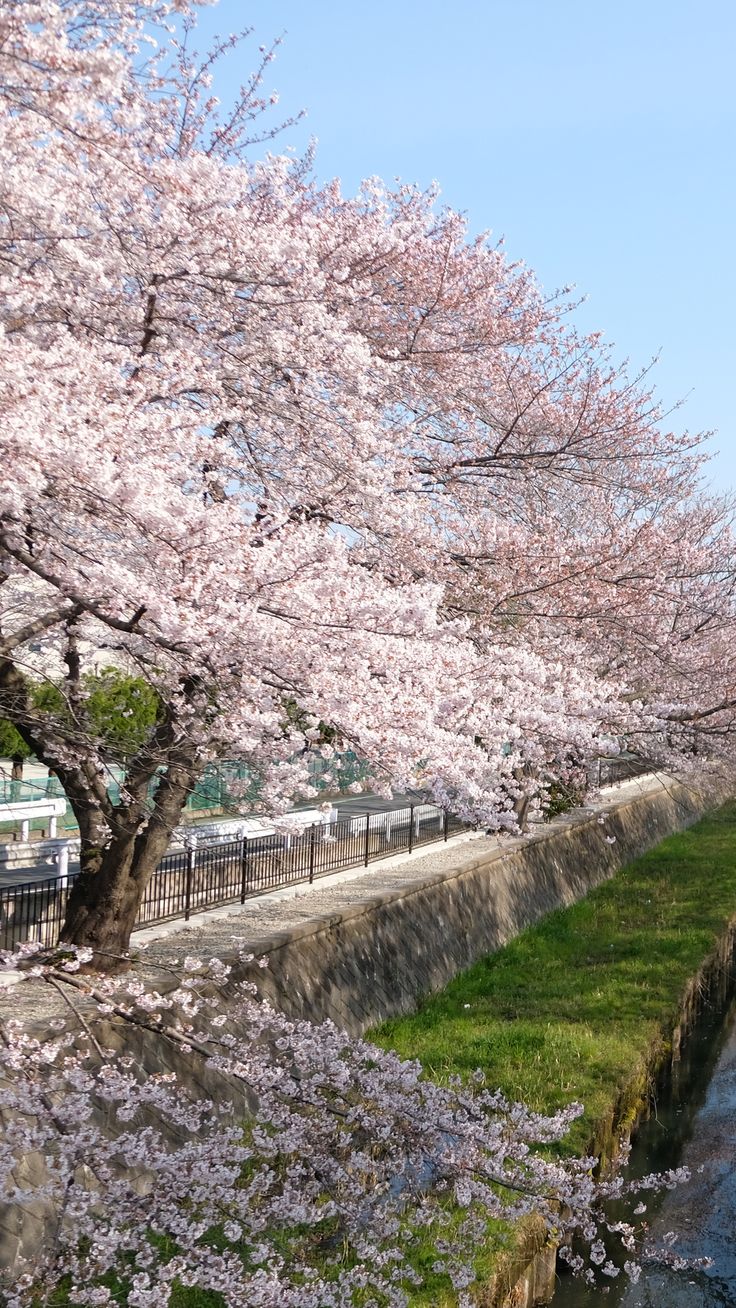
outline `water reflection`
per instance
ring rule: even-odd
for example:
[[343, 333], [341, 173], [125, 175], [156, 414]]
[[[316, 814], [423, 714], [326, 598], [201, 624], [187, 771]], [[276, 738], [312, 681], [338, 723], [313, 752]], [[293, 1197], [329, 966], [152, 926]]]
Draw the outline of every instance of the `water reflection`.
[[667, 1195], [652, 1225], [652, 1240], [654, 1244], [669, 1231], [677, 1232], [676, 1250], [687, 1258], [711, 1257], [714, 1266], [707, 1272], [667, 1272], [648, 1270], [637, 1287], [631, 1287], [621, 1300], [625, 1308], [663, 1308], [668, 1305], [696, 1308], [736, 1304], [736, 1086], [736, 1025], [733, 1014], [703, 1101], [693, 1117], [690, 1137], [682, 1151], [682, 1162], [693, 1170], [693, 1178], [689, 1185]]
[[619, 1302], [627, 1308], [734, 1308], [735, 1301], [733, 1286], [703, 1273], [661, 1272], [651, 1274], [636, 1287], [631, 1287], [620, 1301], [599, 1295], [597, 1302], [602, 1305], [604, 1301], [608, 1304]]
[[[637, 1175], [683, 1164], [693, 1171], [693, 1180], [649, 1205], [649, 1245], [658, 1246], [669, 1231], [678, 1234], [673, 1250], [689, 1258], [711, 1258], [714, 1264], [707, 1270], [676, 1270], [652, 1264], [644, 1266], [640, 1282], [635, 1287], [622, 1275], [609, 1286], [590, 1290], [568, 1276], [561, 1279], [552, 1308], [673, 1308], [733, 1308], [736, 1304], [736, 1006], [732, 1001], [724, 1017], [714, 1010], [705, 1015], [670, 1083], [662, 1091], [653, 1117], [641, 1127], [627, 1173]], [[613, 1216], [625, 1216], [621, 1208]]]

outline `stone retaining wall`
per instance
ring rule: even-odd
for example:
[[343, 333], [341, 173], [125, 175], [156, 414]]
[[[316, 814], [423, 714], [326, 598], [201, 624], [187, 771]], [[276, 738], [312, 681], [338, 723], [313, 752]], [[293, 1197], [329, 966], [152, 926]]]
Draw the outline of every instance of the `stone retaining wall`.
[[394, 888], [328, 916], [300, 924], [285, 932], [258, 940], [258, 951], [269, 955], [269, 968], [254, 975], [261, 994], [290, 1017], [316, 1021], [331, 1020], [352, 1034], [360, 1034], [387, 1018], [413, 1011], [422, 996], [442, 988], [455, 976], [554, 909], [571, 904], [671, 833], [685, 828], [726, 797], [727, 787], [717, 783], [697, 792], [675, 781], [653, 783], [646, 791], [607, 809], [604, 824], [592, 813], [573, 813], [508, 848], [467, 856], [473, 845], [464, 846], [456, 868], [430, 874], [409, 889]]

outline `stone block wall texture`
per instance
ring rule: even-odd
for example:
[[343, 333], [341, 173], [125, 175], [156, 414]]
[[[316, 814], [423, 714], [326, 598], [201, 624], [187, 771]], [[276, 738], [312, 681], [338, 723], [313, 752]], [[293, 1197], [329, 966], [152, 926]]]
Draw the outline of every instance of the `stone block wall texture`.
[[595, 814], [572, 814], [509, 848], [468, 857], [469, 845], [458, 847], [458, 867], [430, 875], [408, 889], [393, 889], [328, 918], [309, 922], [279, 936], [258, 940], [258, 952], [269, 954], [269, 968], [252, 974], [262, 996], [290, 1017], [318, 1022], [329, 1019], [355, 1036], [386, 1019], [413, 1011], [423, 996], [440, 989], [459, 973], [555, 909], [571, 904], [667, 836], [690, 825], [727, 796], [727, 787], [715, 783], [699, 791], [668, 780], [607, 810], [604, 826]]

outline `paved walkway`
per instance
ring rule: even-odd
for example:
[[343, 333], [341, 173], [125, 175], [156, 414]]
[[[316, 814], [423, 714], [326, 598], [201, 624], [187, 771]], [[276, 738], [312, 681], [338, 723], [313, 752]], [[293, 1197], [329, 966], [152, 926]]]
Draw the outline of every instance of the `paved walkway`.
[[[250, 899], [244, 905], [228, 906], [193, 916], [186, 924], [178, 920], [137, 931], [131, 941], [142, 958], [168, 964], [185, 949], [187, 953], [213, 956], [236, 936], [243, 939], [248, 949], [257, 954], [259, 942], [304, 921], [328, 917], [349, 905], [366, 902], [389, 890], [408, 890], [431, 874], [459, 870], [485, 853], [501, 849], [512, 850], [541, 832], [566, 823], [567, 814], [545, 826], [534, 826], [527, 837], [489, 836], [475, 832], [461, 834], [448, 841], [425, 846], [411, 854], [404, 853], [374, 862], [368, 871], [363, 867], [323, 877], [312, 885], [289, 887]], [[607, 790], [595, 806], [576, 810], [578, 815], [604, 813], [622, 800], [661, 787], [661, 781], [649, 776], [622, 783]]]
[[[407, 890], [433, 873], [446, 874], [502, 847], [510, 851], [531, 837], [486, 836], [479, 833], [465, 833], [449, 840], [373, 863], [368, 871], [362, 868], [336, 873], [309, 885], [292, 886], [247, 900], [245, 904], [230, 905], [193, 916], [187, 924], [179, 920], [157, 925], [135, 932], [130, 943], [137, 957], [134, 971], [149, 984], [161, 983], [162, 969], [176, 967], [185, 955], [207, 958], [232, 954], [234, 940], [258, 957], [275, 935], [305, 923], [328, 920], [344, 908], [368, 904], [380, 894]], [[28, 978], [16, 983], [14, 974], [0, 974], [0, 1020], [12, 1018], [23, 1021], [56, 1016], [68, 1011], [62, 998], [43, 981]], [[608, 788], [594, 807], [578, 810], [576, 815], [602, 813], [624, 800], [660, 788], [663, 782], [649, 775]], [[548, 830], [568, 822], [567, 815], [550, 823]]]

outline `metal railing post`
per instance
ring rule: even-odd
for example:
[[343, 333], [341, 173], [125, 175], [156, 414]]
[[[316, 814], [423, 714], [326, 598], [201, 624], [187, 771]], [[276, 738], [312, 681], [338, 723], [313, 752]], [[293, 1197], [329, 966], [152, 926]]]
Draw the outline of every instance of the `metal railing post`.
[[310, 829], [309, 852], [309, 885], [313, 884], [314, 879], [315, 863], [317, 824], [312, 824]]
[[248, 842], [247, 838], [244, 834], [242, 838], [241, 859], [241, 903], [245, 902], [247, 890], [248, 858]]
[[370, 813], [366, 813], [365, 843], [364, 852], [364, 865], [367, 867], [369, 863], [369, 846], [370, 824]]
[[411, 802], [410, 807], [409, 834], [408, 852], [411, 853], [413, 849], [414, 821], [414, 806]]
[[192, 845], [187, 849], [187, 859], [185, 889], [185, 910], [184, 915], [186, 921], [190, 918], [191, 896], [193, 877], [196, 865], [196, 846]]

